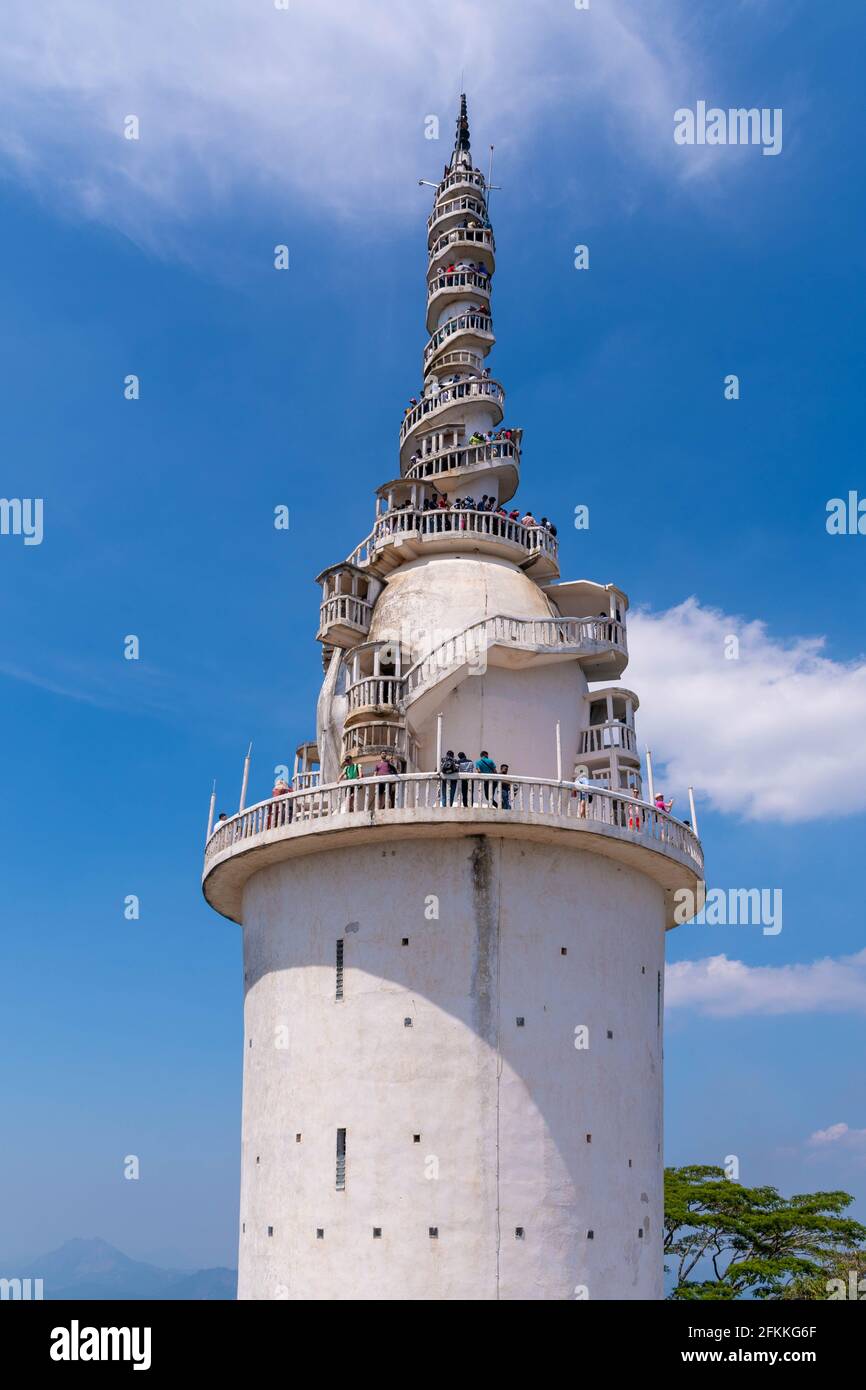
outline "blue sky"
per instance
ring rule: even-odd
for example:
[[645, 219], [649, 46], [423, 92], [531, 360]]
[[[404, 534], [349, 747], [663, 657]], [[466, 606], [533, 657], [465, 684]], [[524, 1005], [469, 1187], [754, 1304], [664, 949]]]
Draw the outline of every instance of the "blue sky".
[[[693, 963], [671, 995], [666, 1038], [667, 1162], [713, 1162], [738, 1154], [743, 1178], [792, 1190], [844, 1187], [866, 1200], [866, 1104], [862, 1079], [866, 982], [859, 846], [866, 799], [863, 537], [828, 537], [826, 501], [866, 487], [863, 459], [863, 183], [859, 173], [861, 7], [777, 4], [593, 6], [450, 3], [437, 16], [400, 3], [355, 9], [332, 0], [279, 13], [227, 0], [178, 15], [161, 3], [131, 18], [63, 0], [45, 31], [31, 6], [12, 5], [2, 88], [2, 495], [45, 498], [44, 543], [0, 536], [0, 705], [5, 733], [0, 1011], [3, 1188], [9, 1195], [0, 1256], [35, 1255], [74, 1235], [101, 1235], [133, 1255], [191, 1265], [234, 1263], [237, 1219], [242, 989], [239, 930], [207, 910], [197, 886], [211, 778], [218, 778], [220, 808], [235, 808], [246, 743], [254, 741], [253, 796], [267, 792], [272, 768], [312, 731], [320, 676], [315, 575], [368, 534], [375, 486], [394, 474], [401, 407], [419, 385], [428, 189], [447, 156], [463, 66], [476, 158], [495, 141], [495, 373], [508, 389], [508, 420], [525, 430], [520, 500], [559, 521], [562, 575], [619, 582], [632, 597], [630, 684], [641, 694], [638, 735], [652, 743], [666, 791], [682, 801], [694, 780], [711, 885], [782, 888], [784, 928], [685, 926], [669, 936], [670, 961]], [[672, 113], [696, 103], [783, 108], [784, 149], [675, 147]], [[141, 141], [121, 139], [126, 113], [141, 114]], [[569, 526], [577, 503], [590, 505], [590, 531]], [[742, 637], [738, 663], [720, 655], [727, 633]], [[123, 1156], [140, 1157], [141, 1181], [123, 1181]], [[140, 375], [141, 400], [124, 401], [123, 378]], [[714, 976], [706, 961], [722, 955], [742, 968]], [[273, 270], [273, 245], [285, 242], [292, 268]], [[590, 246], [590, 271], [574, 271], [575, 244]], [[741, 399], [724, 401], [723, 378], [738, 373]], [[122, 659], [128, 633], [140, 637], [141, 661]], [[123, 919], [127, 894], [141, 897], [140, 921]], [[292, 511], [288, 533], [271, 525], [278, 503]], [[440, 142], [423, 138], [429, 114], [441, 117]]]

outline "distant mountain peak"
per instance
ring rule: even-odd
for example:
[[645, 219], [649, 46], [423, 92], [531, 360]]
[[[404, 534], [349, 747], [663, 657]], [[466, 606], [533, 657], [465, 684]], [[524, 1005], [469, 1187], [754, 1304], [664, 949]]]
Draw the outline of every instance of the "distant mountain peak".
[[23, 1272], [24, 1277], [43, 1279], [45, 1299], [75, 1298], [80, 1299], [234, 1299], [236, 1295], [236, 1271], [222, 1268], [199, 1270], [192, 1273], [164, 1268], [132, 1259], [101, 1237], [72, 1237], [54, 1250], [33, 1261]]

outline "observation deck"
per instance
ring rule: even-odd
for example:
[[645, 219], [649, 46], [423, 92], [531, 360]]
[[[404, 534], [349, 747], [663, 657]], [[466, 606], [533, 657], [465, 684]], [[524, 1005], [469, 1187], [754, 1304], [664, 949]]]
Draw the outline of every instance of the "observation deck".
[[[704, 871], [701, 843], [688, 826], [638, 799], [592, 786], [592, 799], [576, 784], [522, 776], [494, 777], [472, 774], [460, 779], [453, 805], [439, 775], [424, 772], [333, 783], [259, 803], [218, 824], [206, 842], [202, 885], [205, 898], [221, 915], [242, 923], [244, 885], [251, 876], [268, 865], [323, 850], [383, 841], [488, 835], [563, 844], [602, 855], [650, 876], [666, 891], [668, 926], [674, 926], [674, 892], [686, 888], [695, 893]], [[510, 788], [508, 809], [502, 809], [502, 782]]]
[[385, 513], [375, 524], [373, 530], [348, 558], [350, 563], [382, 577], [407, 559], [437, 551], [473, 551], [512, 560], [534, 577], [545, 578], [559, 573], [557, 540], [542, 526], [526, 526], [495, 513], [466, 510], [421, 510], [401, 508]]

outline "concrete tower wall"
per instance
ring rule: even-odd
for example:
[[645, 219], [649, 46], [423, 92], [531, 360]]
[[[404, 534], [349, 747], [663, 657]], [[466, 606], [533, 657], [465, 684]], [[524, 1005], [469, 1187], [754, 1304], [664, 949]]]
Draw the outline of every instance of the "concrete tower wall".
[[[580, 728], [586, 724], [589, 709], [583, 698], [588, 687], [579, 663], [572, 661], [520, 670], [490, 666], [481, 674], [468, 676], [438, 704], [443, 716], [443, 747], [466, 752], [474, 761], [485, 748], [498, 764], [506, 761], [512, 774], [557, 778], [555, 722], [560, 721], [563, 775], [570, 778], [576, 763]], [[424, 768], [436, 768], [436, 719], [433, 715], [418, 733], [419, 761]]]
[[[239, 1294], [242, 1299], [572, 1299], [583, 1285], [592, 1299], [661, 1297], [661, 1028], [664, 915], [662, 889], [640, 873], [587, 853], [540, 843], [483, 836], [446, 840], [331, 850], [265, 868], [248, 880], [244, 895], [245, 978], [244, 1099]], [[346, 1130], [345, 1190], [336, 1190], [337, 1132]], [[337, 940], [343, 941], [343, 999], [336, 999]], [[575, 1047], [576, 1028], [588, 1029], [588, 1047]]]

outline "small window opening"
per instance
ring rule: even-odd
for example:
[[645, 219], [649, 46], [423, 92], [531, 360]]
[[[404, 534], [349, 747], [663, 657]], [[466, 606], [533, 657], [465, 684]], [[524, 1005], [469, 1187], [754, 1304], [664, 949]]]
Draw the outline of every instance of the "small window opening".
[[346, 1180], [346, 1128], [337, 1129], [336, 1146], [336, 1190], [340, 1191], [345, 1190]]

